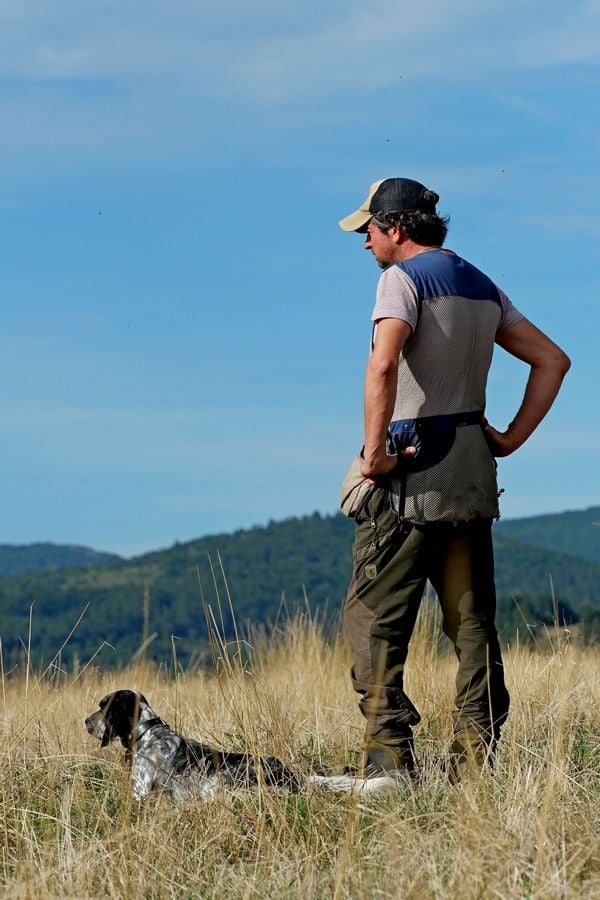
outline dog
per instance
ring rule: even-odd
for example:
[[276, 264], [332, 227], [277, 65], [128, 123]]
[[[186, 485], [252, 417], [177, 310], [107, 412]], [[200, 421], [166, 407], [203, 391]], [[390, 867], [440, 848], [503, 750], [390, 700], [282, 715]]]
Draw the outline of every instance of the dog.
[[246, 753], [226, 752], [178, 734], [153, 710], [143, 694], [132, 690], [117, 690], [106, 695], [99, 702], [99, 709], [85, 719], [85, 726], [89, 734], [98, 739], [103, 747], [118, 739], [126, 750], [126, 757], [131, 764], [133, 793], [139, 801], [156, 791], [178, 802], [194, 798], [207, 799], [215, 796], [223, 787], [251, 787], [263, 782], [266, 786], [291, 793], [299, 791], [302, 782], [279, 759], [270, 756], [254, 757]]
[[254, 757], [248, 753], [226, 752], [178, 734], [154, 711], [143, 694], [135, 690], [123, 689], [109, 693], [99, 701], [99, 709], [84, 719], [87, 732], [100, 741], [102, 748], [118, 739], [125, 748], [126, 758], [131, 765], [133, 794], [140, 801], [153, 793], [159, 793], [176, 801], [214, 798], [224, 788], [248, 788], [260, 784], [287, 793], [295, 793], [310, 787], [322, 787], [336, 792], [359, 795], [388, 793], [406, 785], [405, 781], [391, 774], [367, 777], [352, 775], [329, 776], [314, 774], [299, 777], [274, 756]]

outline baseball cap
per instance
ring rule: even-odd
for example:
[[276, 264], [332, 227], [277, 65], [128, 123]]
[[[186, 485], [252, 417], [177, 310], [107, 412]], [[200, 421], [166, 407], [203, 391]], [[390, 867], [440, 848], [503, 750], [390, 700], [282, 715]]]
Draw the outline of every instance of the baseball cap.
[[342, 219], [339, 224], [344, 231], [364, 231], [369, 221], [374, 214], [406, 210], [422, 209], [434, 213], [439, 196], [417, 181], [403, 178], [390, 178], [378, 181], [372, 184], [367, 197], [359, 209]]

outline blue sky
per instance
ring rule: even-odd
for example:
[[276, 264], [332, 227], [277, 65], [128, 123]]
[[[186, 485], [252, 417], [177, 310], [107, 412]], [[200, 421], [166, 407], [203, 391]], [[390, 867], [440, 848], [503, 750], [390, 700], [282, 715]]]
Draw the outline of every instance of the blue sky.
[[[0, 0], [0, 201], [2, 312], [0, 339], [2, 475], [0, 543], [48, 541], [84, 544], [129, 555], [210, 534], [336, 507], [339, 481], [361, 441], [361, 391], [378, 270], [357, 236], [342, 233], [336, 221], [356, 208], [375, 179], [398, 175], [416, 178], [440, 193], [440, 211], [452, 217], [447, 245], [489, 272], [523, 312], [567, 350], [574, 362], [560, 398], [535, 436], [499, 469], [505, 518], [584, 507], [600, 502], [597, 464], [600, 436], [597, 413], [599, 296], [600, 2], [402, 2], [223, 0], [218, 5], [189, 0], [135, 4], [102, 0]], [[502, 429], [513, 416], [525, 386], [526, 369], [498, 350], [489, 383], [488, 418]]]

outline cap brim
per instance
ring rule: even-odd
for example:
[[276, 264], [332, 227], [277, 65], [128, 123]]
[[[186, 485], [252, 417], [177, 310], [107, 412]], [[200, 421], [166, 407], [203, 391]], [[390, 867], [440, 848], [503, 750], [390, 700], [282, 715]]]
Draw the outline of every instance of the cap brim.
[[373, 216], [373, 212], [371, 210], [371, 206], [374, 195], [386, 179], [372, 183], [367, 197], [360, 208], [339, 222], [340, 227], [346, 232], [360, 231], [364, 232], [368, 223]]
[[348, 232], [359, 231], [365, 227], [373, 216], [373, 213], [367, 209], [360, 208], [348, 216], [339, 221], [339, 225], [341, 229]]

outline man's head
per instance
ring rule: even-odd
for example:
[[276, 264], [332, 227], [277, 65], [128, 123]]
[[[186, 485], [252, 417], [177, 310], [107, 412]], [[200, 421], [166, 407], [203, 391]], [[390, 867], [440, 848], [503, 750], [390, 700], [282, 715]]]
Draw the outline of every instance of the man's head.
[[415, 180], [400, 178], [392, 178], [376, 182], [371, 186], [368, 196], [359, 209], [340, 221], [340, 227], [346, 231], [353, 231], [367, 235], [367, 248], [372, 250], [380, 265], [385, 266], [394, 261], [392, 248], [383, 248], [383, 259], [379, 256], [374, 245], [379, 239], [378, 231], [388, 237], [394, 238], [393, 232], [401, 232], [402, 237], [420, 245], [441, 247], [445, 240], [449, 219], [440, 217], [435, 210], [439, 198], [437, 194]]

